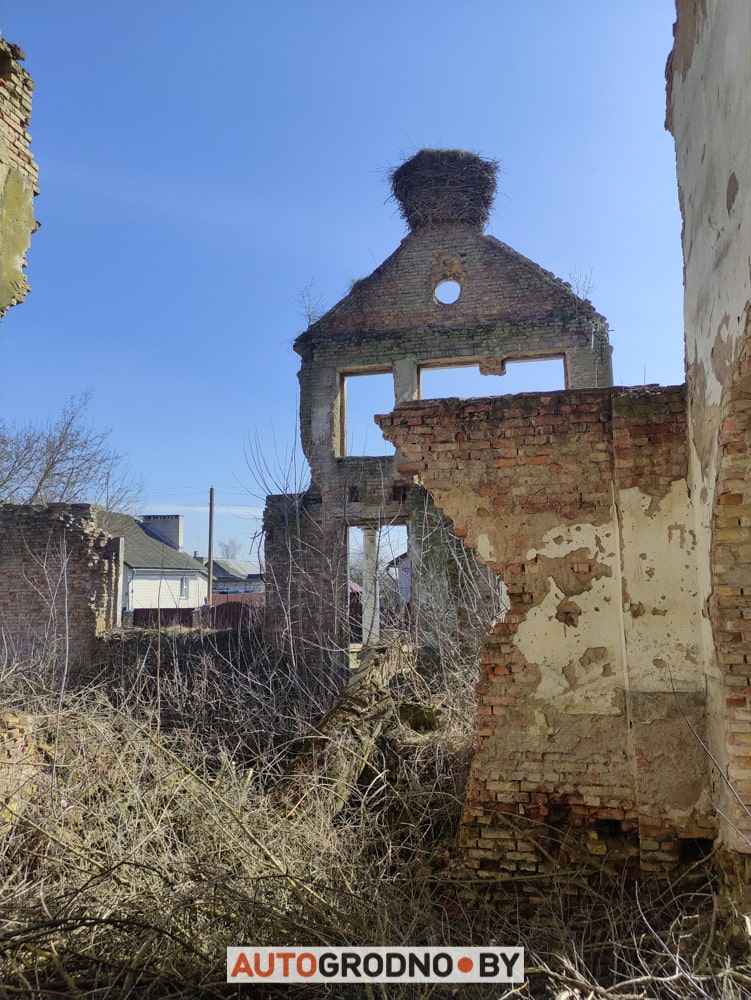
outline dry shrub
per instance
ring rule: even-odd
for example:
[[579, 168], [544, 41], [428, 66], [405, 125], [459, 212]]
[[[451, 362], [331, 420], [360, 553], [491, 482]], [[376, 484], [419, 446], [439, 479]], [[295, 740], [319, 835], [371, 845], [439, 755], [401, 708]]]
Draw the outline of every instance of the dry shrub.
[[[60, 712], [53, 697], [45, 724], [57, 747], [55, 764], [33, 778], [33, 786], [0, 834], [1, 847], [3, 996], [18, 991], [111, 996], [226, 995], [222, 962], [227, 944], [248, 941], [258, 944], [385, 942], [395, 930], [387, 909], [373, 899], [374, 885], [384, 885], [401, 914], [412, 913], [398, 940], [413, 932], [414, 907], [427, 884], [420, 874], [422, 858], [429, 854], [429, 823], [415, 811], [421, 792], [413, 787], [392, 794], [375, 758], [362, 789], [354, 790], [345, 816], [335, 823], [313, 793], [304, 807], [290, 814], [264, 790], [264, 776], [238, 767], [236, 761], [214, 748], [210, 762], [190, 729], [157, 730], [157, 718], [144, 719], [117, 709], [101, 690], [91, 689], [67, 696]], [[420, 825], [420, 837], [398, 857], [388, 837], [394, 794], [411, 809], [410, 823]]]
[[[751, 978], [747, 959], [726, 958], [709, 871], [701, 867], [669, 888], [638, 886], [590, 871], [507, 884], [479, 884], [451, 861], [472, 744], [453, 707], [431, 716], [420, 678], [400, 677], [394, 691], [408, 708], [391, 720], [348, 796], [345, 808], [332, 815], [323, 774], [309, 774], [306, 800], [293, 808], [275, 789], [279, 765], [273, 754], [262, 752], [250, 768], [240, 709], [211, 709], [229, 727], [219, 742], [187, 712], [193, 698], [219, 696], [221, 680], [208, 671], [184, 691], [171, 691], [162, 672], [161, 699], [183, 697], [185, 711], [166, 722], [147, 701], [145, 671], [129, 693], [90, 684], [78, 690], [35, 689], [32, 678], [45, 670], [7, 665], [0, 692], [9, 710], [34, 707], [37, 739], [51, 750], [0, 828], [0, 997], [225, 997], [239, 994], [223, 981], [227, 945], [525, 945], [529, 978], [522, 988], [464, 987], [461, 996], [615, 1000], [713, 997], [737, 1000], [750, 994]], [[252, 996], [450, 997], [453, 986], [350, 987], [339, 994], [315, 986], [256, 989]], [[275, 727], [270, 695], [265, 708], [267, 733]], [[262, 715], [245, 701], [249, 721], [259, 727]]]

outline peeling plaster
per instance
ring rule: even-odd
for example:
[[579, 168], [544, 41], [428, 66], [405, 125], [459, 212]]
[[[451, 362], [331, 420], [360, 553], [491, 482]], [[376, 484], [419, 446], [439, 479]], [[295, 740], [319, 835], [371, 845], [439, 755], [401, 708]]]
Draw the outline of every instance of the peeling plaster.
[[488, 563], [496, 561], [495, 552], [487, 534], [484, 533], [477, 536], [476, 547], [477, 552], [481, 559]]
[[[751, 232], [747, 224], [748, 123], [751, 118], [751, 90], [748, 86], [748, 51], [751, 38], [751, 5], [745, 0], [679, 0], [675, 44], [668, 66], [668, 124], [675, 137], [677, 176], [683, 227], [684, 280], [685, 288], [684, 315], [691, 442], [696, 451], [692, 458], [692, 491], [709, 505], [713, 503], [722, 392], [729, 382], [744, 337], [749, 281], [748, 265], [751, 258]], [[707, 512], [701, 515], [702, 531], [710, 526]], [[707, 98], [709, 94], [721, 94], [718, 106]]]
[[526, 560], [532, 561], [540, 556], [546, 556], [552, 559], [559, 559], [569, 556], [572, 550], [588, 550], [588, 558], [595, 562], [595, 553], [603, 553], [608, 560], [615, 557], [614, 531], [611, 525], [600, 526], [589, 523], [557, 525], [544, 533], [539, 547], [527, 549]]
[[728, 180], [726, 196], [726, 204], [728, 215], [731, 213], [739, 190], [739, 183], [735, 172], [733, 171]]
[[[716, 382], [721, 388], [728, 384], [730, 374], [736, 363], [740, 345], [737, 339], [730, 337], [731, 321], [729, 314], [725, 312], [717, 327], [714, 340], [710, 354], [712, 369]], [[748, 301], [744, 307], [744, 314], [748, 309]]]
[[[666, 497], [658, 501], [634, 487], [620, 492], [623, 579], [629, 602], [626, 612], [640, 606], [643, 613], [626, 615], [624, 623], [630, 686], [644, 690], [665, 689], [664, 671], [668, 671], [673, 685], [683, 690], [697, 690], [703, 685], [703, 670], [697, 669], [702, 660], [699, 626], [701, 619], [701, 603], [696, 565], [697, 536], [694, 524], [694, 514], [685, 481], [674, 481]], [[655, 660], [659, 660], [666, 665], [655, 673]]]
[[[567, 597], [550, 576], [547, 581], [550, 590], [544, 600], [530, 610], [517, 632], [516, 643], [524, 658], [539, 667], [540, 680], [535, 693], [538, 698], [555, 706], [558, 711], [568, 714], [590, 714], [621, 715], [622, 686], [617, 679], [623, 675], [623, 666], [618, 645], [607, 643], [608, 636], [616, 637], [618, 618], [613, 600], [607, 601], [615, 595], [616, 584], [612, 577], [603, 577], [593, 582], [590, 589], [576, 598], [581, 611], [576, 629], [565, 625], [556, 617], [558, 605]], [[560, 658], [562, 651], [568, 659], [562, 665]]]
[[680, 2], [675, 33], [675, 41], [668, 68], [669, 81], [673, 73], [685, 78], [691, 67], [693, 56], [701, 30], [703, 30], [707, 17], [706, 0], [689, 0], [689, 2]]
[[33, 203], [37, 188], [38, 171], [29, 147], [30, 136], [26, 129], [29, 123], [33, 85], [28, 74], [21, 66], [24, 56], [20, 48], [5, 41], [0, 33], [0, 60], [2, 67], [0, 96], [0, 319], [9, 307], [22, 301], [29, 290], [25, 272], [25, 256], [30, 244], [30, 238], [38, 226], [35, 220]]
[[3, 222], [0, 238], [0, 317], [9, 306], [24, 300], [28, 288], [24, 269], [26, 253], [30, 245], [30, 238], [36, 227], [33, 203], [34, 192], [33, 181], [15, 170], [6, 168], [2, 161], [8, 158], [4, 145], [0, 142], [0, 218]]

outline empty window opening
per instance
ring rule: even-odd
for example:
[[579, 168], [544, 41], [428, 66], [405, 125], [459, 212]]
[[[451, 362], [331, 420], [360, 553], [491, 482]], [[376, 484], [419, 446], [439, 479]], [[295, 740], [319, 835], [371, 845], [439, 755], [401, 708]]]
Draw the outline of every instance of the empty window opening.
[[619, 820], [612, 819], [608, 820], [602, 819], [597, 819], [594, 824], [594, 829], [598, 835], [616, 839], [623, 837], [623, 829]]
[[707, 838], [687, 838], [685, 839], [678, 839], [677, 844], [679, 855], [679, 859], [682, 864], [694, 863], [702, 860], [708, 857], [711, 853], [714, 846], [714, 840]]
[[445, 368], [422, 368], [421, 373], [421, 395], [423, 399], [432, 399], [454, 397], [466, 398], [512, 394], [527, 392], [541, 392], [565, 389], [565, 372], [563, 358], [507, 362], [505, 375], [481, 375], [479, 365]]
[[434, 295], [436, 299], [440, 304], [449, 305], [455, 303], [458, 299], [461, 293], [461, 285], [455, 280], [445, 280], [438, 283], [434, 291]]
[[404, 505], [408, 502], [410, 494], [411, 486], [404, 483], [397, 483], [392, 486], [391, 500], [400, 504]]
[[394, 408], [394, 385], [392, 372], [379, 374], [346, 376], [343, 381], [341, 418], [342, 422], [342, 454], [348, 456], [363, 456], [376, 457], [394, 454], [394, 446], [383, 438], [381, 431], [374, 421], [374, 415], [380, 413], [390, 413]]
[[405, 627], [411, 593], [411, 567], [408, 549], [408, 533], [405, 525], [392, 525], [381, 527], [375, 526], [369, 527], [350, 527], [348, 535], [349, 619], [351, 643], [373, 643], [384, 631]]

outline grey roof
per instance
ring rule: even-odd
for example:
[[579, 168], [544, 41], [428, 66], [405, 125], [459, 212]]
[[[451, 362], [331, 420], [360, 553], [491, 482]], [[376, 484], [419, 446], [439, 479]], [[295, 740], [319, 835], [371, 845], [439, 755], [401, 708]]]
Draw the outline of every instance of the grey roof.
[[218, 558], [213, 558], [213, 575], [215, 579], [219, 579], [243, 581], [252, 576], [260, 576], [260, 569], [257, 563], [249, 560], [241, 560]]
[[386, 564], [388, 568], [394, 567], [395, 568], [406, 562], [410, 562], [410, 555], [409, 551], [405, 551], [395, 557]]
[[112, 536], [124, 538], [124, 562], [134, 569], [177, 570], [189, 570], [207, 576], [207, 571], [201, 562], [167, 544], [138, 519], [126, 514], [117, 514], [100, 510], [98, 519], [102, 529]]

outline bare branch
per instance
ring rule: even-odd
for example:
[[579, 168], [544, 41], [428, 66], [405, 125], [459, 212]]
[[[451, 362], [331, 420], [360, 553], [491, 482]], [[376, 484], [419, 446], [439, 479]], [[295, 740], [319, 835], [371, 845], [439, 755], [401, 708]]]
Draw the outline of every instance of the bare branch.
[[59, 416], [45, 424], [30, 423], [22, 425], [8, 424], [0, 420], [0, 501], [16, 503], [85, 502], [97, 503], [107, 509], [134, 510], [139, 506], [142, 488], [129, 472], [121, 455], [110, 446], [108, 431], [95, 431], [87, 425], [86, 417], [91, 394], [87, 392], [68, 400]]
[[306, 321], [308, 327], [314, 324], [327, 311], [321, 294], [314, 292], [315, 279], [310, 279], [299, 292], [297, 298], [300, 313]]
[[234, 560], [239, 558], [242, 548], [242, 541], [233, 537], [219, 542], [218, 547], [218, 551], [221, 558], [230, 560]]

